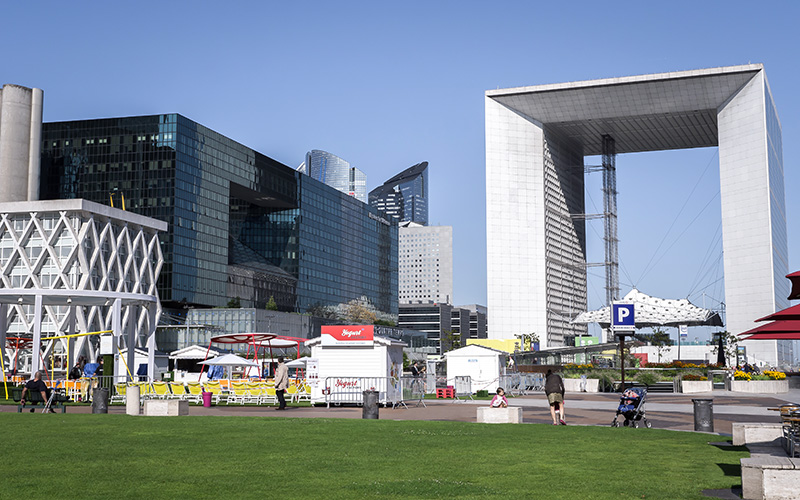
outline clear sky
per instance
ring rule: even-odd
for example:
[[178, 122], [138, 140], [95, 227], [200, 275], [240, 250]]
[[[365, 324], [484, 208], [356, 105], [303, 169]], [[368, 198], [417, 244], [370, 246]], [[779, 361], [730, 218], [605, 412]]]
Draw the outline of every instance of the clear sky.
[[[800, 203], [793, 193], [800, 184], [798, 135], [800, 106], [797, 22], [800, 12], [797, 2], [464, 2], [146, 2], [26, 2], [4, 2], [0, 35], [0, 81], [45, 89], [45, 121], [178, 112], [290, 166], [300, 165], [308, 149], [324, 149], [344, 158], [367, 174], [369, 190], [406, 167], [424, 160], [430, 163], [430, 223], [454, 226], [455, 303], [486, 303], [484, 137], [484, 91], [488, 89], [763, 62], [782, 123], [791, 271], [800, 268], [796, 214]], [[635, 284], [646, 293], [712, 305], [724, 299], [722, 295], [718, 159], [715, 148], [618, 156], [619, 224], [622, 294]], [[602, 261], [602, 222], [593, 222], [587, 231], [590, 261]], [[603, 303], [602, 268], [592, 268], [590, 309]], [[602, 204], [599, 174], [587, 180], [587, 212]]]

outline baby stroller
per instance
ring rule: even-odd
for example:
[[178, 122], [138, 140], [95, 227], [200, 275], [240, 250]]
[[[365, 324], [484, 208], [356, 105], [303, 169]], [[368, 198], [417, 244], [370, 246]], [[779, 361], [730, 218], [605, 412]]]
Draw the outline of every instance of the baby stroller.
[[630, 388], [623, 391], [615, 417], [611, 425], [613, 427], [619, 427], [620, 423], [617, 418], [621, 415], [624, 417], [623, 426], [638, 428], [641, 422], [648, 428], [652, 428], [652, 424], [647, 420], [645, 412], [645, 406], [647, 390], [644, 388]]

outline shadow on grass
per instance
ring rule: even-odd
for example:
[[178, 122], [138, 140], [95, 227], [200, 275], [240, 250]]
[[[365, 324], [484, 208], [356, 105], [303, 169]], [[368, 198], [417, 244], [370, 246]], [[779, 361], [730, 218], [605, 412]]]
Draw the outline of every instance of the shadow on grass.
[[717, 463], [718, 467], [722, 470], [725, 476], [730, 476], [737, 477], [741, 476], [741, 468], [740, 464], [733, 464]]
[[730, 488], [724, 489], [715, 489], [703, 490], [702, 492], [704, 496], [723, 500], [740, 500], [742, 497], [742, 489], [741, 485], [735, 485]]
[[744, 446], [735, 446], [730, 443], [732, 442], [719, 442], [715, 443], [710, 441], [709, 445], [713, 446], [722, 451], [732, 452], [749, 452], [748, 448]]

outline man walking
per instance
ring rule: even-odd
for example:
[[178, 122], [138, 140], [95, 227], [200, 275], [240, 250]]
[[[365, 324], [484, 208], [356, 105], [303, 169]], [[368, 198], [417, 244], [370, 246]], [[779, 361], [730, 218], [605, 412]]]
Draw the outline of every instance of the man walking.
[[[553, 421], [553, 425], [566, 425], [564, 410], [564, 395], [565, 391], [563, 381], [559, 375], [548, 369], [545, 382], [545, 392], [547, 396], [550, 407], [551, 416]], [[557, 419], [556, 412], [561, 413]]]
[[285, 410], [286, 406], [284, 395], [285, 391], [288, 387], [288, 367], [284, 364], [284, 360], [283, 356], [278, 356], [278, 364], [275, 373], [275, 386], [276, 394], [279, 404], [278, 410]]

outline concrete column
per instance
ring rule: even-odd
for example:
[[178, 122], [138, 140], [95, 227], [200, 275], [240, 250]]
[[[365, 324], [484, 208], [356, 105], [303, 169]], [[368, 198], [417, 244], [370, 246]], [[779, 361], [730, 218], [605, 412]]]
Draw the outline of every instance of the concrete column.
[[148, 315], [148, 335], [147, 339], [148, 359], [148, 376], [150, 380], [154, 380], [155, 374], [155, 358], [154, 360], [156, 345], [155, 338], [157, 323], [156, 325], [157, 303], [152, 303], [147, 307]]
[[34, 313], [33, 338], [31, 369], [31, 375], [42, 368], [40, 359], [41, 353], [40, 345], [41, 341], [42, 305], [42, 295], [38, 294], [35, 296]]
[[121, 299], [115, 299], [112, 305], [112, 331], [113, 345], [112, 349], [115, 361], [114, 366], [114, 371], [115, 381], [117, 381], [119, 377], [127, 373], [124, 369], [121, 362], [119, 349], [122, 332], [121, 311]]
[[6, 356], [7, 328], [7, 324], [8, 304], [0, 304], [0, 356], [2, 356], [4, 369], [1, 380], [6, 381], [6, 372], [10, 371], [9, 362], [10, 361]]
[[43, 90], [35, 88], [32, 89], [31, 108], [28, 173], [28, 178], [27, 185], [28, 189], [27, 196], [27, 201], [34, 201], [39, 200], [40, 172], [41, 148], [42, 123], [43, 117]]
[[127, 364], [133, 376], [136, 377], [138, 368], [135, 364], [136, 334], [136, 315], [135, 317], [136, 306], [132, 305], [127, 306], [128, 312], [128, 322], [125, 329], [127, 336], [126, 344], [127, 352], [126, 356], [127, 358]]
[[28, 173], [30, 160], [29, 156], [31, 148], [31, 116], [32, 90], [22, 86], [6, 84], [0, 93], [0, 148], [0, 177], [3, 181], [0, 185], [0, 202], [17, 201], [25, 201], [28, 197]]

